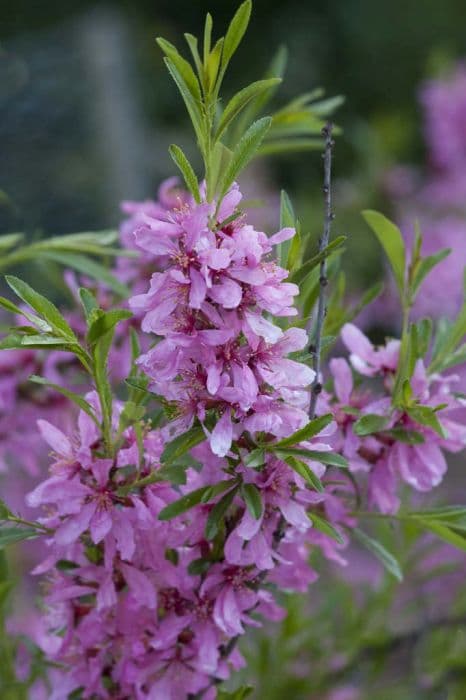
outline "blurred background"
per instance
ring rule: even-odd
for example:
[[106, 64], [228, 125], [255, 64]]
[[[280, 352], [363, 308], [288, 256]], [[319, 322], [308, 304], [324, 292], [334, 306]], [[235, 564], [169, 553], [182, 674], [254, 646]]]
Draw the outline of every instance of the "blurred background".
[[[389, 3], [370, 0], [255, 0], [250, 29], [230, 68], [224, 97], [261, 76], [278, 47], [284, 43], [289, 51], [288, 69], [275, 103], [280, 105], [301, 93], [322, 86], [328, 96], [343, 95], [346, 101], [334, 117], [343, 131], [337, 140], [335, 160], [335, 232], [349, 236], [344, 264], [350, 289], [354, 296], [385, 275], [382, 253], [360, 216], [361, 209], [376, 208], [396, 219], [409, 239], [414, 219], [421, 220], [427, 253], [449, 245], [455, 252], [429, 279], [415, 314], [455, 315], [462, 299], [461, 278], [466, 259], [466, 80], [464, 33], [466, 10], [465, 0], [393, 0]], [[154, 38], [161, 35], [181, 47], [183, 31], [200, 35], [207, 10], [214, 14], [214, 35], [222, 34], [238, 3], [234, 0], [197, 0], [116, 0], [112, 2], [4, 0], [0, 7], [0, 233], [24, 231], [29, 238], [114, 227], [121, 221], [120, 200], [154, 198], [160, 181], [175, 171], [166, 149], [176, 141], [199, 166], [188, 119], [176, 89], [167, 74]], [[387, 527], [379, 535], [411, 571], [408, 582], [398, 589], [372, 560], [359, 560], [345, 571], [350, 587], [330, 571], [322, 588], [313, 587], [308, 598], [288, 600], [289, 618], [272, 632], [260, 633], [246, 649], [259, 697], [269, 700], [462, 700], [466, 699], [465, 558], [429, 539], [416, 545], [409, 530], [401, 537]], [[321, 159], [318, 151], [262, 158], [252, 168], [242, 184], [248, 198], [263, 198], [266, 208], [255, 216], [266, 231], [278, 230], [280, 188], [288, 190], [304, 229], [316, 242], [321, 228]], [[360, 320], [375, 338], [397, 328], [399, 313], [389, 280], [384, 295]], [[443, 498], [464, 501], [464, 469], [461, 462], [451, 473]]]
[[[36, 2], [7, 0], [1, 4], [0, 93], [0, 232], [18, 230], [37, 236], [115, 226], [120, 218], [119, 203], [124, 198], [137, 199], [153, 196], [160, 180], [174, 172], [166, 148], [175, 139], [195, 158], [188, 121], [174, 85], [168, 77], [154, 38], [161, 35], [181, 46], [183, 31], [200, 34], [206, 11], [214, 12], [218, 35], [223, 31], [237, 4], [235, 0], [200, 1], [176, 0], [115, 0], [102, 3], [79, 0]], [[359, 218], [359, 209], [374, 206], [387, 210], [384, 176], [398, 162], [421, 163], [426, 159], [417, 94], [422, 81], [447, 69], [463, 51], [466, 8], [463, 0], [425, 1], [403, 0], [381, 3], [364, 0], [255, 1], [250, 30], [232, 65], [226, 87], [227, 94], [250, 81], [260, 78], [277, 47], [284, 42], [290, 51], [285, 81], [276, 99], [283, 102], [301, 92], [323, 85], [328, 95], [344, 94], [346, 101], [336, 118], [344, 133], [339, 137], [336, 157], [338, 232], [349, 234], [349, 263], [352, 283], [361, 288], [381, 269], [378, 249]], [[319, 186], [321, 161], [317, 152], [262, 159], [254, 171], [252, 194], [265, 196], [271, 210], [264, 225], [273, 227], [280, 188], [285, 187], [292, 197], [302, 221], [317, 237], [321, 207]]]

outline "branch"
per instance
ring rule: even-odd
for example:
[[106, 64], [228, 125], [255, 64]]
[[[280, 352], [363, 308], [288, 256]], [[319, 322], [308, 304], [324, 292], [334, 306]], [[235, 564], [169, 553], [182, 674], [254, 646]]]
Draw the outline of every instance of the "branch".
[[[325, 257], [320, 264], [320, 275], [319, 280], [320, 286], [318, 302], [317, 318], [315, 330], [315, 340], [310, 349], [313, 354], [313, 368], [315, 372], [315, 377], [311, 387], [311, 396], [309, 414], [312, 420], [315, 416], [317, 399], [322, 389], [319, 377], [320, 373], [323, 325], [326, 313], [326, 288], [328, 283], [327, 274], [327, 262]], [[319, 241], [319, 254], [328, 246], [331, 229], [331, 224], [334, 217], [331, 207], [332, 203], [331, 182], [332, 154], [334, 143], [332, 136], [333, 125], [329, 121], [322, 131], [325, 141], [325, 150], [323, 155], [324, 163], [324, 183], [323, 188], [325, 209], [323, 233]]]

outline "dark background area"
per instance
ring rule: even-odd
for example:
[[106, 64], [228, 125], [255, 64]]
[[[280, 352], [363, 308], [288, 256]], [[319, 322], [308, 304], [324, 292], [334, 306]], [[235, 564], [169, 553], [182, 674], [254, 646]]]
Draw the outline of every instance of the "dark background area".
[[[223, 33], [238, 3], [228, 0], [211, 3], [182, 0], [137, 0], [100, 3], [72, 0], [57, 2], [6, 1], [0, 5], [1, 48], [0, 59], [0, 232], [24, 230], [31, 236], [104, 228], [119, 221], [119, 200], [152, 196], [160, 180], [174, 172], [166, 148], [175, 139], [195, 157], [188, 121], [174, 85], [167, 75], [154, 37], [162, 35], [183, 48], [183, 31], [201, 35], [206, 10], [214, 14], [214, 36]], [[344, 131], [337, 146], [336, 175], [345, 184], [338, 202], [339, 226], [359, 245], [357, 212], [362, 206], [382, 206], [377, 177], [394, 162], [423, 160], [423, 143], [415, 93], [420, 82], [459, 56], [464, 48], [465, 0], [395, 0], [381, 3], [371, 0], [295, 1], [255, 0], [249, 32], [234, 59], [225, 85], [228, 94], [261, 76], [276, 48], [283, 43], [289, 48], [288, 70], [277, 100], [281, 101], [322, 85], [329, 95], [342, 94], [347, 98], [336, 119]], [[310, 228], [316, 225], [320, 209], [319, 196], [320, 158], [315, 152], [260, 161], [259, 188], [274, 191], [286, 186], [298, 203], [301, 216]]]

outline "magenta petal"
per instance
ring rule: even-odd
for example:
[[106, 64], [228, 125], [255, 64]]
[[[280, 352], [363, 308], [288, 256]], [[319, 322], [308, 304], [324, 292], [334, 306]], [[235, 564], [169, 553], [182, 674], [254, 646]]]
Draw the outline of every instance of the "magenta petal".
[[154, 584], [150, 580], [143, 572], [127, 564], [121, 564], [121, 569], [129, 588], [135, 599], [141, 606], [145, 606], [151, 609], [155, 609], [156, 605], [156, 592]]
[[85, 505], [77, 515], [69, 516], [57, 530], [55, 534], [55, 541], [61, 545], [67, 545], [76, 541], [79, 537], [88, 527], [96, 509], [96, 504], [92, 502]]
[[189, 304], [191, 308], [200, 309], [205, 298], [206, 294], [206, 283], [204, 278], [199, 271], [194, 268], [191, 268], [190, 273], [191, 287], [189, 297]]
[[225, 456], [230, 449], [232, 443], [233, 433], [233, 427], [230, 412], [228, 409], [223, 415], [217, 423], [212, 432], [210, 439], [210, 445], [213, 453], [221, 457]]
[[110, 512], [103, 508], [97, 508], [90, 522], [90, 528], [91, 538], [94, 543], [97, 544], [104, 539], [104, 538], [112, 528], [112, 520]]
[[37, 422], [41, 435], [50, 447], [60, 456], [70, 458], [72, 457], [72, 449], [71, 444], [67, 437], [57, 428], [45, 420], [39, 419]]

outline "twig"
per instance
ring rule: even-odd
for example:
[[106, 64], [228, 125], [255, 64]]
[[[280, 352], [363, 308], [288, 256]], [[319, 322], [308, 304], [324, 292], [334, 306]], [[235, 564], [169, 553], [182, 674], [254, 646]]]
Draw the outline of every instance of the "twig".
[[[313, 355], [313, 368], [315, 372], [315, 377], [311, 387], [311, 396], [309, 414], [312, 420], [315, 416], [317, 399], [322, 389], [320, 378], [322, 339], [323, 326], [326, 312], [326, 288], [328, 283], [327, 274], [327, 262], [325, 257], [320, 264], [320, 271], [319, 282], [320, 286], [314, 340], [313, 346], [311, 348]], [[323, 188], [325, 208], [323, 233], [319, 241], [319, 252], [323, 251], [327, 246], [329, 242], [332, 221], [334, 217], [331, 208], [332, 204], [331, 181], [332, 155], [334, 143], [332, 136], [333, 125], [329, 121], [322, 131], [325, 141], [325, 150], [323, 155], [324, 163], [324, 183]]]

